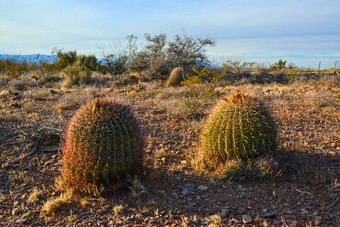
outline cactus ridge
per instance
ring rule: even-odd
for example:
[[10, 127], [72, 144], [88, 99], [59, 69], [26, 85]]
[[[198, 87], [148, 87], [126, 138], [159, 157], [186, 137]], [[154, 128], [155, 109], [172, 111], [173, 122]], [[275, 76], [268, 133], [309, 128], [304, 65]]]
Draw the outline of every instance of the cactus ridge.
[[77, 185], [84, 185], [88, 183], [107, 183], [120, 177], [141, 167], [143, 161], [144, 147], [145, 142], [142, 129], [139, 121], [134, 114], [130, 107], [114, 100], [102, 98], [98, 98], [81, 107], [75, 114], [68, 124], [64, 138], [64, 142], [61, 149], [62, 160], [63, 166], [62, 173], [65, 179]]
[[217, 104], [208, 118], [201, 134], [201, 146], [204, 159], [209, 160], [213, 160], [213, 162], [224, 162], [233, 159], [245, 159], [257, 156], [261, 154], [273, 151], [275, 149], [276, 131], [274, 122], [265, 106], [258, 99], [247, 96], [239, 92], [237, 94], [224, 98]]

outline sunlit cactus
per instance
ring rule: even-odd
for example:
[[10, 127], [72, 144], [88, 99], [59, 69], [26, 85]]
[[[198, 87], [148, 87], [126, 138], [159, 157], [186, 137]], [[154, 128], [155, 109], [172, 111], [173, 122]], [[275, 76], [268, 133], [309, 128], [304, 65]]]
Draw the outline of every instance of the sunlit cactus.
[[64, 138], [64, 142], [61, 149], [62, 165], [62, 176], [64, 180], [78, 188], [84, 187], [90, 184], [96, 185], [103, 184], [122, 178], [127, 174], [138, 170], [142, 166], [145, 141], [141, 124], [130, 107], [113, 99], [98, 98], [82, 106], [75, 114], [68, 124]]
[[234, 95], [222, 98], [212, 111], [207, 120], [202, 131], [200, 139], [202, 156], [204, 161], [208, 164], [224, 163], [228, 160], [237, 159], [245, 159], [257, 156], [267, 152], [275, 151], [276, 131], [275, 125], [271, 117], [269, 112], [262, 102], [255, 98], [247, 96], [240, 92], [239, 92]]

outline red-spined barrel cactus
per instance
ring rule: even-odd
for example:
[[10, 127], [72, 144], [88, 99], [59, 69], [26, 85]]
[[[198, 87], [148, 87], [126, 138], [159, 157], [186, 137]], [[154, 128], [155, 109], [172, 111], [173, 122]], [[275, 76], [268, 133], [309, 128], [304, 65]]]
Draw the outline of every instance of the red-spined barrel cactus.
[[136, 117], [131, 107], [124, 104], [113, 99], [97, 98], [79, 108], [68, 124], [64, 138], [64, 142], [61, 148], [62, 168], [62, 177], [68, 183], [76, 187], [80, 188], [91, 184], [96, 186], [99, 184], [106, 183], [122, 177], [127, 174], [137, 170], [142, 166], [145, 141], [142, 128], [140, 122]]
[[274, 151], [276, 142], [276, 128], [273, 120], [268, 110], [261, 101], [253, 97], [247, 96], [240, 92], [239, 93], [221, 99], [207, 119], [202, 131], [200, 139], [202, 156], [203, 160], [208, 164], [224, 163], [228, 160], [235, 159], [245, 159], [250, 158], [269, 152]]

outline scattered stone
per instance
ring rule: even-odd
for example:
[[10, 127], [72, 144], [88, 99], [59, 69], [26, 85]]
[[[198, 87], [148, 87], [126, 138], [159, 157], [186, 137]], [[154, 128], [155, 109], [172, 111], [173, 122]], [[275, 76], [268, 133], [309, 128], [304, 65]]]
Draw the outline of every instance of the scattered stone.
[[239, 223], [239, 220], [234, 217], [230, 220], [234, 223]]
[[208, 190], [208, 186], [200, 185], [199, 187], [198, 185], [198, 190], [203, 191], [207, 191]]
[[236, 212], [241, 215], [245, 213], [246, 211], [246, 209], [242, 207], [238, 208]]
[[273, 223], [274, 226], [281, 226], [282, 222], [281, 220], [275, 220]]
[[244, 224], [251, 223], [252, 223], [252, 218], [248, 215], [242, 215], [242, 220]]
[[183, 196], [186, 196], [190, 194], [189, 190], [186, 188], [184, 188], [181, 193]]
[[229, 207], [223, 207], [221, 210], [221, 217], [224, 218], [228, 217], [230, 215], [230, 211]]
[[334, 141], [332, 144], [331, 142], [331, 147], [336, 147], [337, 145]]
[[15, 206], [17, 206], [19, 202], [20, 201], [16, 201], [12, 204]]
[[270, 213], [266, 213], [262, 216], [265, 218], [268, 218], [272, 219], [276, 218], [276, 213], [272, 212]]

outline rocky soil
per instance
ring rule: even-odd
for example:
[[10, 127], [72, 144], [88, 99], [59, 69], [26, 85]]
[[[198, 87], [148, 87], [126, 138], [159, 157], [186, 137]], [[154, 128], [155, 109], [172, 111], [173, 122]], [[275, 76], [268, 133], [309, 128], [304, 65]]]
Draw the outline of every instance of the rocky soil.
[[[166, 88], [160, 83], [152, 83], [115, 87], [101, 85], [69, 89], [36, 87], [19, 90], [12, 88], [5, 88], [0, 91], [1, 118], [0, 123], [0, 226], [24, 225], [31, 226], [203, 226], [211, 225], [216, 226], [285, 226], [340, 225], [340, 121], [340, 105], [334, 93], [339, 93], [339, 88], [299, 84], [291, 85], [249, 85], [231, 86], [226, 89], [226, 93], [240, 90], [259, 96], [269, 105], [277, 124], [279, 133], [278, 151], [291, 154], [284, 165], [283, 174], [272, 178], [248, 182], [229, 182], [220, 174], [208, 172], [197, 167], [195, 159], [199, 148], [198, 137], [202, 124], [201, 118], [185, 119], [180, 115], [183, 104], [179, 101], [184, 88]], [[130, 178], [130, 183], [110, 192], [104, 192], [100, 197], [86, 197], [60, 205], [54, 212], [44, 212], [43, 208], [46, 203], [60, 196], [61, 192], [56, 190], [54, 182], [59, 173], [60, 165], [58, 154], [60, 138], [68, 120], [79, 106], [95, 96], [110, 96], [122, 99], [134, 107], [146, 128], [148, 143], [145, 168], [138, 178]], [[203, 115], [207, 113], [212, 106], [207, 106]]]

